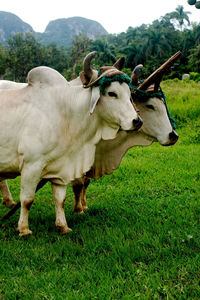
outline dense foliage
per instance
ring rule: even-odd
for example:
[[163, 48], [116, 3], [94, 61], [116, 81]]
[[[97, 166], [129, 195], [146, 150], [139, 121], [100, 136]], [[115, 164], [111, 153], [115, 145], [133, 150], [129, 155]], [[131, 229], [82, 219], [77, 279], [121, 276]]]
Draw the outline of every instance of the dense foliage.
[[116, 35], [110, 34], [95, 40], [92, 40], [81, 34], [75, 38], [71, 47], [65, 48], [61, 48], [55, 45], [43, 45], [33, 34], [29, 33], [25, 35], [19, 34], [10, 37], [8, 41], [8, 46], [0, 45], [0, 78], [21, 81], [25, 81], [28, 71], [35, 66], [46, 65], [55, 68], [60, 72], [69, 80], [78, 75], [82, 67], [82, 61], [86, 53], [95, 50], [98, 52], [98, 56], [94, 59], [94, 67], [98, 68], [101, 65], [111, 64], [118, 58], [123, 55], [126, 57], [126, 61], [125, 70], [129, 75], [134, 66], [142, 63], [144, 66], [144, 76], [147, 76], [178, 50], [182, 50], [182, 55], [179, 60], [167, 75], [168, 78], [181, 77], [183, 73], [195, 72], [200, 73], [200, 24], [190, 24], [189, 13], [184, 11], [182, 6], [178, 6], [175, 11], [167, 14], [149, 25], [144, 24], [135, 28], [129, 27], [127, 31]]

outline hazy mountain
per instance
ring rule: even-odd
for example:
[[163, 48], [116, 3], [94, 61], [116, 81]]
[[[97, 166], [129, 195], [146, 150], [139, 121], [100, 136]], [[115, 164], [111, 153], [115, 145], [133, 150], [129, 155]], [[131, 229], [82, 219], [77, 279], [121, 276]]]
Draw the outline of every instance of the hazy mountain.
[[101, 24], [95, 21], [88, 19], [80, 17], [74, 17], [70, 18], [67, 18], [59, 19], [52, 21], [50, 21], [41, 37], [43, 41], [44, 42], [48, 44], [53, 42], [57, 44], [58, 45], [70, 45], [75, 37], [81, 33], [82, 33], [91, 39], [94, 39], [100, 36], [108, 34]]
[[44, 33], [37, 33], [33, 31], [32, 27], [28, 24], [24, 22], [18, 17], [12, 13], [0, 11], [0, 43], [6, 44], [8, 37], [13, 34], [19, 33], [34, 32], [36, 37], [40, 38], [41, 42], [47, 44], [54, 43], [59, 46], [61, 45], [66, 46], [71, 45], [74, 38], [81, 33], [92, 39], [94, 39], [100, 36], [108, 34], [101, 24], [95, 21], [88, 19], [80, 17], [76, 17], [59, 19], [52, 21], [50, 21], [46, 28]]
[[5, 44], [9, 36], [13, 34], [13, 35], [17, 33], [24, 33], [28, 32], [33, 31], [32, 27], [28, 24], [22, 21], [19, 17], [14, 14], [8, 12], [0, 11], [0, 43], [1, 43]]

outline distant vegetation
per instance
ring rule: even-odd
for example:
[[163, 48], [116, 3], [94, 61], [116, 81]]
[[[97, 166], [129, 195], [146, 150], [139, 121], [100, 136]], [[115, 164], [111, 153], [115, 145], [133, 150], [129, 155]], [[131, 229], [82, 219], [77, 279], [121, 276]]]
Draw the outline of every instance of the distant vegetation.
[[134, 66], [141, 63], [144, 65], [143, 76], [146, 77], [178, 50], [182, 50], [182, 55], [179, 60], [167, 75], [166, 78], [181, 78], [182, 74], [192, 72], [200, 73], [200, 24], [194, 23], [190, 25], [189, 13], [184, 11], [182, 6], [178, 6], [175, 11], [167, 14], [149, 25], [144, 24], [135, 28], [129, 27], [126, 32], [115, 35], [109, 34], [97, 39], [91, 39], [84, 34], [77, 35], [73, 41], [72, 47], [59, 47], [55, 44], [45, 45], [31, 33], [23, 34], [18, 34], [9, 38], [7, 46], [0, 44], [0, 78], [21, 81], [25, 81], [28, 71], [35, 66], [46, 65], [55, 68], [60, 72], [69, 80], [73, 77], [78, 75], [82, 67], [82, 61], [87, 52], [96, 50], [99, 56], [94, 59], [94, 67], [98, 68], [101, 65], [109, 65], [114, 63], [116, 59], [123, 55], [126, 57], [126, 63], [124, 71], [130, 75]]

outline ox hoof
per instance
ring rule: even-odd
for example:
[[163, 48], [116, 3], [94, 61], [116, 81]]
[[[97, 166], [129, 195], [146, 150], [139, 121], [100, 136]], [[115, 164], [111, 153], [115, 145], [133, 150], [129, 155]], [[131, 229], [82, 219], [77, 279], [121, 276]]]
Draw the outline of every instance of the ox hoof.
[[23, 229], [25, 230], [20, 230], [19, 236], [22, 237], [20, 236], [25, 236], [33, 234], [32, 233], [32, 231], [28, 229]]
[[84, 211], [82, 207], [80, 208], [74, 208], [73, 212], [80, 214], [84, 214]]
[[7, 200], [3, 202], [3, 206], [4, 204], [6, 207], [11, 209], [15, 207], [16, 205], [16, 203], [12, 200]]
[[66, 226], [58, 226], [57, 224], [56, 228], [59, 233], [63, 235], [64, 235], [72, 231], [72, 229]]
[[88, 206], [83, 206], [83, 211], [84, 211], [88, 210]]

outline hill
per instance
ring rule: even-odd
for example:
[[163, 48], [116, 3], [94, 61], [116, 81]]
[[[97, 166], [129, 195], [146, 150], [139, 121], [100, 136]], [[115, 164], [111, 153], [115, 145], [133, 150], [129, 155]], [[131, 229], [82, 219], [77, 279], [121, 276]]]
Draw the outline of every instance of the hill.
[[32, 32], [40, 39], [42, 43], [47, 44], [54, 43], [58, 46], [68, 46], [72, 44], [72, 40], [78, 35], [82, 33], [91, 39], [94, 39], [100, 36], [108, 34], [101, 24], [95, 21], [81, 17], [75, 17], [59, 19], [54, 20], [49, 22], [46, 28], [44, 33], [38, 33], [34, 32], [34, 31], [30, 25], [22, 21], [19, 17], [14, 14], [8, 12], [0, 11], [0, 43], [6, 44], [8, 37], [17, 33], [21, 33]]
[[28, 24], [24, 22], [17, 16], [16, 15], [9, 12], [0, 11], [0, 43], [5, 44], [9, 36], [12, 35], [19, 33], [33, 32], [33, 31], [32, 27]]
[[46, 28], [44, 33], [40, 35], [42, 40], [45, 44], [53, 43], [52, 42], [58, 45], [62, 45], [66, 46], [70, 45], [72, 41], [75, 37], [81, 33], [82, 33], [91, 39], [94, 39], [100, 36], [108, 34], [101, 24], [95, 21], [81, 17], [72, 17], [70, 18], [66, 18], [54, 20], [55, 21], [50, 21]]

